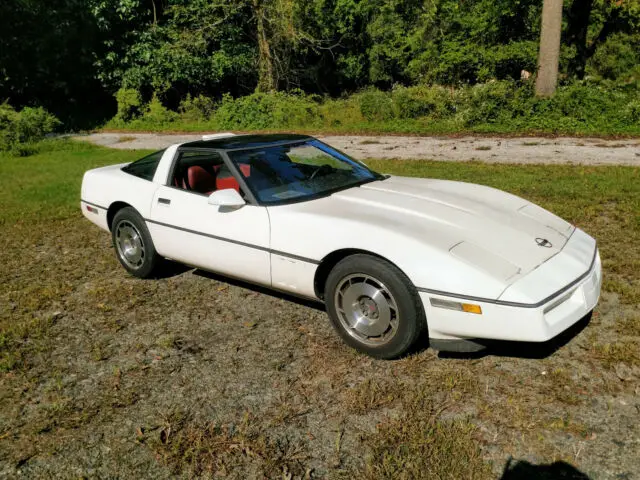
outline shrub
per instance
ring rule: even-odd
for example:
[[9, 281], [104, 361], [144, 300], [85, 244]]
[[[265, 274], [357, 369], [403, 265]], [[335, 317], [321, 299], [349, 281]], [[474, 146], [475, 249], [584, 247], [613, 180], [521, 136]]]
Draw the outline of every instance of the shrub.
[[229, 129], [266, 129], [290, 127], [295, 128], [311, 127], [320, 125], [320, 118], [318, 103], [314, 97], [298, 92], [291, 93], [279, 92], [271, 93], [257, 93], [235, 99], [229, 95], [223, 96], [221, 103], [214, 116], [216, 123], [220, 128]]
[[359, 103], [353, 95], [352, 97], [325, 100], [319, 107], [322, 125], [334, 128], [344, 126], [348, 127], [360, 124], [364, 121], [361, 111]]
[[151, 100], [143, 109], [143, 114], [140, 120], [143, 124], [154, 127], [155, 126], [164, 126], [177, 120], [180, 117], [177, 113], [168, 109], [163, 105], [158, 96], [155, 93]]
[[364, 118], [369, 121], [384, 121], [393, 119], [395, 116], [393, 101], [391, 95], [376, 89], [369, 89], [357, 94], [357, 97], [361, 113]]
[[640, 100], [632, 100], [626, 107], [624, 113], [624, 117], [627, 122], [634, 124], [640, 124]]
[[622, 33], [617, 33], [610, 36], [604, 44], [599, 46], [592, 58], [589, 61], [587, 71], [590, 74], [600, 76], [607, 79], [625, 79], [634, 75], [634, 71], [640, 62], [640, 53], [637, 47], [640, 41], [640, 34], [633, 35], [629, 35]]
[[466, 120], [467, 126], [472, 126], [484, 123], [496, 123], [508, 116], [511, 109], [511, 103], [514, 97], [515, 87], [515, 83], [511, 81], [494, 81], [485, 84], [481, 84], [471, 87], [467, 93], [468, 110]]
[[136, 89], [122, 88], [116, 92], [117, 109], [117, 113], [114, 119], [118, 122], [128, 122], [140, 116], [143, 112], [142, 106], [143, 106], [142, 96]]
[[216, 105], [215, 101], [212, 98], [201, 95], [194, 97], [189, 94], [180, 104], [179, 111], [183, 119], [189, 121], [208, 121], [213, 115], [215, 111]]
[[29, 153], [30, 149], [29, 145], [45, 138], [45, 136], [51, 133], [62, 123], [54, 116], [41, 107], [33, 108], [29, 107], [25, 107], [22, 111], [18, 112], [6, 103], [0, 106], [0, 150], [7, 151], [11, 151], [15, 154], [21, 155], [25, 155]]
[[452, 96], [449, 89], [441, 86], [425, 86], [407, 87], [396, 87], [392, 93], [392, 98], [395, 110], [395, 115], [401, 119], [427, 117], [441, 118], [449, 116], [456, 111]]

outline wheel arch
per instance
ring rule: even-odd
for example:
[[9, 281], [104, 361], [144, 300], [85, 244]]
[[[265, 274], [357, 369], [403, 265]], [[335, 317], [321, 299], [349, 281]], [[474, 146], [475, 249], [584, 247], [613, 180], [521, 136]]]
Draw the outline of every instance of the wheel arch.
[[118, 211], [124, 208], [128, 207], [135, 208], [131, 205], [122, 201], [117, 201], [112, 203], [109, 207], [107, 211], [107, 224], [111, 232], [113, 220]]
[[321, 299], [324, 299], [324, 291], [326, 281], [332, 269], [342, 260], [352, 255], [361, 254], [369, 255], [385, 261], [393, 265], [406, 275], [406, 273], [395, 263], [389, 259], [377, 253], [362, 249], [352, 248], [346, 248], [334, 251], [325, 256], [321, 261], [316, 270], [314, 277], [314, 291], [316, 296]]

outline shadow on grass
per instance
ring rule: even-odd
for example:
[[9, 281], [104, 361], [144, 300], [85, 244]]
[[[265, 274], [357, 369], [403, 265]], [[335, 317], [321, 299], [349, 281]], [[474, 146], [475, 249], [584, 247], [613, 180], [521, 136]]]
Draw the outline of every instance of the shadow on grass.
[[163, 279], [178, 276], [188, 271], [193, 270], [193, 268], [183, 264], [169, 260], [164, 260], [163, 264], [154, 272], [153, 279]]
[[[472, 351], [439, 351], [438, 356], [444, 359], [448, 358], [465, 359], [476, 359], [488, 356], [494, 356], [542, 359], [550, 356], [577, 336], [590, 322], [593, 313], [589, 313], [574, 325], [549, 341], [545, 342], [521, 342], [478, 339], [470, 341]], [[265, 287], [204, 270], [195, 269], [176, 262], [168, 261], [155, 278], [167, 278], [191, 271], [195, 275], [267, 295], [320, 311], [326, 311], [323, 303]], [[429, 347], [429, 340], [426, 331], [416, 343], [409, 353], [418, 353], [425, 350]]]
[[480, 350], [472, 352], [451, 352], [443, 351], [439, 352], [439, 358], [476, 359], [489, 356], [513, 357], [535, 359], [542, 359], [550, 356], [575, 338], [579, 333], [583, 331], [590, 322], [592, 314], [591, 312], [571, 327], [550, 340], [545, 342], [520, 342], [477, 339], [472, 341], [479, 346]]
[[192, 272], [195, 275], [251, 290], [255, 292], [286, 300], [297, 304], [303, 306], [315, 309], [319, 311], [325, 311], [324, 303], [296, 296], [288, 293], [275, 290], [265, 287], [214, 273], [197, 269]]
[[522, 460], [513, 462], [513, 459], [509, 459], [506, 464], [500, 480], [591, 480], [588, 476], [577, 469], [573, 466], [563, 461], [557, 461], [551, 464], [536, 465]]

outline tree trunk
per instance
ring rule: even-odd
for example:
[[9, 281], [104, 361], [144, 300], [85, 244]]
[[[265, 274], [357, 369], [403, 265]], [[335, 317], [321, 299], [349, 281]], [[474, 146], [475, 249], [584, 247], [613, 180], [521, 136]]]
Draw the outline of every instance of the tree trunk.
[[259, 54], [258, 61], [258, 83], [256, 89], [259, 92], [270, 92], [277, 90], [277, 81], [274, 74], [274, 68], [273, 59], [268, 37], [265, 26], [265, 11], [260, 0], [253, 0], [254, 14], [257, 24], [257, 37]]
[[538, 70], [536, 84], [536, 95], [543, 97], [549, 97], [554, 94], [557, 86], [562, 19], [562, 14], [563, 0], [544, 0], [542, 15], [542, 22], [538, 63]]
[[574, 0], [568, 13], [568, 25], [565, 39], [567, 45], [574, 45], [576, 48], [576, 56], [569, 62], [568, 74], [583, 79], [585, 74], [586, 64], [589, 57], [589, 50], [587, 42], [587, 38], [589, 23], [593, 6], [594, 0]]

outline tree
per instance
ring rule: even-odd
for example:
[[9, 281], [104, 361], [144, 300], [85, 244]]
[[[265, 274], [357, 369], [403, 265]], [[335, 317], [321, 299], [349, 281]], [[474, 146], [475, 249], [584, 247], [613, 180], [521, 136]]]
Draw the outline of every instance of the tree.
[[[567, 21], [567, 27], [562, 40], [567, 46], [575, 48], [575, 54], [568, 60], [567, 71], [568, 75], [582, 79], [585, 75], [588, 61], [596, 54], [598, 48], [604, 44], [608, 39], [616, 34], [632, 34], [637, 31], [640, 24], [640, 2], [636, 0], [574, 0], [566, 13]], [[638, 48], [637, 41], [634, 47]], [[633, 43], [633, 38], [628, 39]], [[631, 44], [629, 48], [634, 48]]]
[[555, 92], [557, 86], [562, 22], [562, 14], [563, 0], [544, 0], [543, 6], [537, 76], [535, 89], [536, 95], [544, 97], [552, 96]]

